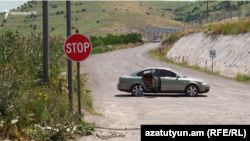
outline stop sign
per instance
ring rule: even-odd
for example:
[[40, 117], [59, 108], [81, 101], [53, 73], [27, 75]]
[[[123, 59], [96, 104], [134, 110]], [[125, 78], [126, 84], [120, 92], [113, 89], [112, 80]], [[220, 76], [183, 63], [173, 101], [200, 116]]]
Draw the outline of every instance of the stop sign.
[[68, 37], [64, 44], [64, 51], [68, 58], [73, 61], [78, 62], [80, 62], [88, 58], [88, 57], [91, 53], [92, 49], [92, 45], [89, 39], [85, 36], [81, 34], [76, 33]]

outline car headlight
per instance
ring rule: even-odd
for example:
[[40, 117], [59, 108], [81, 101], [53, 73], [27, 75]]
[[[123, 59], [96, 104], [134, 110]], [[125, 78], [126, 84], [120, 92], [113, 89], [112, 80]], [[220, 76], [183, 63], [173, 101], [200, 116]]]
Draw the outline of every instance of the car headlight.
[[205, 82], [202, 82], [202, 85], [209, 85]]

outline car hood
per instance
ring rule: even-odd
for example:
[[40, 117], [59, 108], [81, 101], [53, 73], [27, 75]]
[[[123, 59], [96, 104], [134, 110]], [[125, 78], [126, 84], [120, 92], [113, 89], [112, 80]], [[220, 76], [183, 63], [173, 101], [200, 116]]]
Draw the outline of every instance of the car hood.
[[196, 78], [190, 77], [186, 77], [182, 79], [194, 81], [204, 82], [204, 80]]

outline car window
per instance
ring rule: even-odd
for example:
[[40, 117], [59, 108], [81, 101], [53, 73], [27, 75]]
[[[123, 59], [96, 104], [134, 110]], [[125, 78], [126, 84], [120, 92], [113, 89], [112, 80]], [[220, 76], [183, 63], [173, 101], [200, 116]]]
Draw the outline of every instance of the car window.
[[143, 71], [142, 71], [138, 73], [137, 72], [137, 76], [142, 76], [143, 75]]
[[166, 71], [168, 72], [168, 77], [176, 77], [176, 74], [170, 71]]
[[170, 71], [164, 70], [160, 70], [160, 77], [176, 77], [176, 74]]
[[167, 77], [167, 73], [168, 74], [166, 70], [161, 70], [159, 71], [160, 73], [160, 77]]
[[143, 75], [146, 76], [152, 76], [152, 74], [151, 70], [147, 70], [143, 72]]

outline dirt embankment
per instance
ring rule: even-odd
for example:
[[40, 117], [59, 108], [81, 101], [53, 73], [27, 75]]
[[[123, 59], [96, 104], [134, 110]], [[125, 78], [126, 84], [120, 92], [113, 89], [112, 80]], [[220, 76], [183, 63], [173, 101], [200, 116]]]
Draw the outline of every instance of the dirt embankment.
[[197, 65], [203, 68], [207, 68], [207, 69], [211, 70], [212, 66], [212, 60], [209, 56], [209, 50], [216, 50], [216, 58], [213, 59], [213, 70], [218, 72], [222, 75], [229, 77], [235, 77], [238, 73], [243, 74], [250, 75], [250, 33], [241, 34], [237, 35], [207, 35], [204, 33], [193, 33], [183, 37], [177, 41], [169, 51], [166, 56], [176, 62], [187, 61], [191, 65]]

